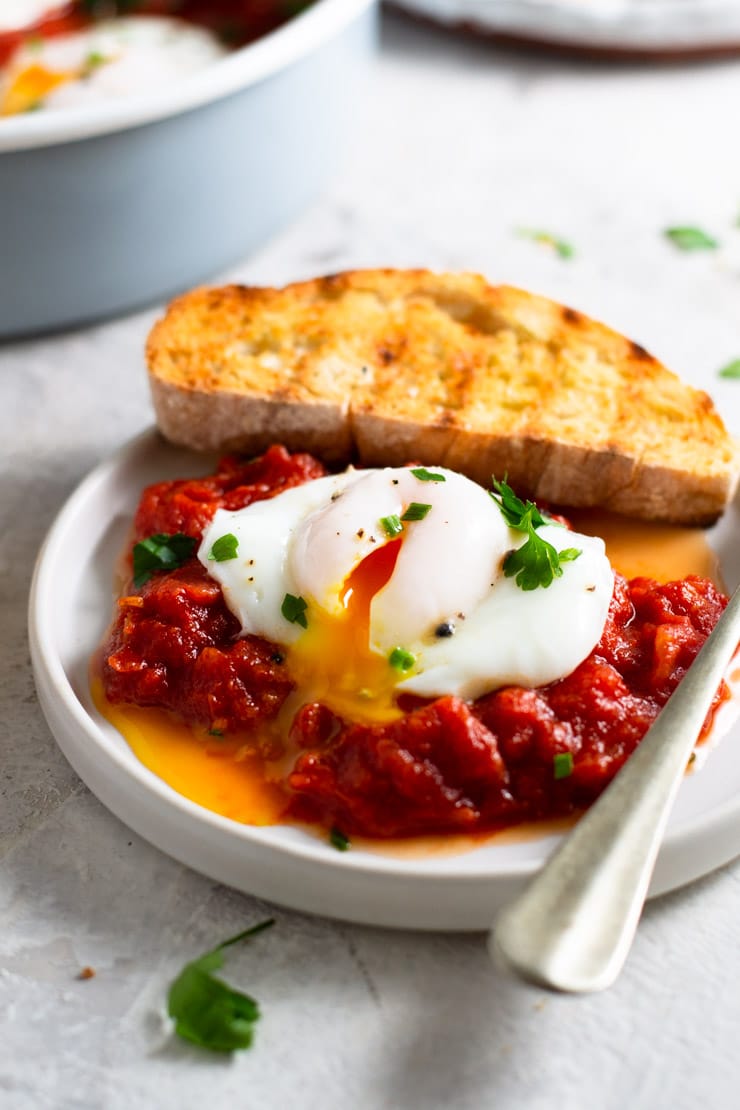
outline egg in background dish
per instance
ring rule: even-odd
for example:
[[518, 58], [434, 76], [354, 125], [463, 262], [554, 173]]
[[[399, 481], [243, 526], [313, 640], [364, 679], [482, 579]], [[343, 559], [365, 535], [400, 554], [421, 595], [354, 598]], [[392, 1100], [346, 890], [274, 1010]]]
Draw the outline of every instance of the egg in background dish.
[[[221, 587], [226, 604], [240, 622], [244, 634], [258, 635], [286, 648], [288, 666], [303, 702], [319, 701], [350, 721], [385, 722], [401, 715], [396, 696], [403, 693], [432, 697], [451, 694], [472, 700], [505, 684], [543, 685], [571, 673], [600, 640], [613, 590], [613, 573], [602, 541], [547, 523], [536, 534], [559, 550], [575, 547], [581, 552], [547, 588], [524, 591], [502, 572], [506, 555], [526, 542], [527, 535], [509, 528], [496, 501], [476, 483], [448, 469], [387, 468], [347, 472], [315, 480], [235, 512], [218, 511], [204, 534], [198, 558]], [[213, 557], [216, 541], [228, 535], [236, 537], [235, 556], [219, 561]]]
[[0, 76], [0, 115], [14, 115], [42, 108], [52, 110], [88, 105], [168, 88], [172, 82], [196, 72], [225, 54], [226, 50], [209, 31], [172, 18], [132, 15], [100, 22], [82, 31], [46, 38], [31, 38], [19, 47]]

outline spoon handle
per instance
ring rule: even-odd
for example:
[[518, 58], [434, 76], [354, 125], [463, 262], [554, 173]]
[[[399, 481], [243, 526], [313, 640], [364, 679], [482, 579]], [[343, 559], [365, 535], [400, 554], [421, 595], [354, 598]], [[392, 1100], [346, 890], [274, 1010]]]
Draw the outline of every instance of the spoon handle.
[[490, 954], [524, 979], [561, 991], [590, 992], [604, 989], [614, 982], [627, 956], [636, 929], [667, 820], [694, 745], [722, 677], [738, 647], [740, 636], [740, 586], [696, 659], [625, 766], [521, 896], [502, 912], [489, 939]]

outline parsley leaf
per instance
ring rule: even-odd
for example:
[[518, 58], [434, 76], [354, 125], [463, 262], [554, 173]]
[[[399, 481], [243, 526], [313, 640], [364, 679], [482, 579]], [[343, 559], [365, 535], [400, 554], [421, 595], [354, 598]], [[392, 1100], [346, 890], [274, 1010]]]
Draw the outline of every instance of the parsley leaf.
[[350, 846], [350, 842], [348, 837], [336, 827], [331, 827], [329, 835], [330, 844], [337, 850], [343, 852], [348, 850]]
[[718, 376], [725, 379], [733, 379], [740, 380], [740, 359], [735, 359], [718, 371]]
[[228, 561], [237, 557], [238, 543], [238, 539], [233, 533], [227, 533], [215, 540], [209, 553], [208, 559], [218, 562]]
[[307, 619], [305, 613], [307, 606], [307, 602], [301, 597], [286, 593], [281, 606], [281, 612], [284, 618], [291, 623], [296, 623], [305, 629], [308, 625]]
[[260, 1018], [259, 1006], [253, 998], [232, 988], [222, 980], [211, 974], [222, 967], [224, 949], [248, 937], [254, 936], [273, 925], [275, 920], [269, 919], [227, 940], [198, 959], [187, 964], [171, 985], [168, 995], [168, 1014], [174, 1021], [177, 1035], [202, 1047], [216, 1052], [228, 1052], [249, 1047], [252, 1042], [255, 1022]]
[[527, 534], [527, 540], [523, 545], [509, 553], [504, 561], [503, 568], [505, 577], [515, 577], [516, 585], [524, 591], [530, 591], [539, 587], [548, 588], [555, 579], [563, 574], [562, 563], [576, 560], [582, 552], [577, 548], [568, 548], [558, 552], [552, 544], [537, 535], [536, 529], [548, 523], [537, 507], [532, 501], [522, 502], [505, 482], [500, 482], [492, 478], [495, 493], [489, 494], [496, 503], [510, 528]]
[[138, 588], [146, 583], [155, 571], [175, 569], [183, 564], [193, 553], [197, 540], [183, 533], [155, 534], [135, 544], [133, 550], [134, 585]]
[[572, 258], [576, 254], [575, 249], [572, 244], [563, 239], [556, 236], [549, 232], [542, 230], [530, 228], [519, 228], [517, 233], [520, 237], [529, 239], [533, 242], [550, 247], [559, 257], [565, 260]]
[[444, 475], [430, 471], [422, 466], [417, 468], [412, 468], [411, 473], [418, 479], [422, 481], [443, 482], [447, 480]]
[[718, 241], [699, 228], [691, 226], [677, 226], [664, 229], [664, 234], [677, 248], [684, 251], [705, 250], [713, 250], [719, 247]]
[[401, 517], [401, 521], [406, 522], [411, 522], [423, 520], [431, 510], [432, 505], [430, 504], [411, 502]]

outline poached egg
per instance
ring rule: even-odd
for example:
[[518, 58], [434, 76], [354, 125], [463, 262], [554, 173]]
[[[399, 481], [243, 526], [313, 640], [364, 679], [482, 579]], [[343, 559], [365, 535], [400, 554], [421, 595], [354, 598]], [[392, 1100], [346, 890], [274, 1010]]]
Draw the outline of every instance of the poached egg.
[[16, 51], [0, 76], [0, 115], [14, 115], [43, 108], [53, 110], [88, 105], [107, 100], [166, 89], [174, 80], [190, 75], [224, 55], [226, 50], [209, 31], [173, 18], [149, 16], [141, 17], [129, 16], [98, 22], [86, 29], [57, 36], [29, 38]]
[[226, 604], [239, 621], [244, 635], [257, 635], [282, 646], [302, 701], [321, 701], [346, 719], [381, 723], [402, 715], [396, 700], [403, 693], [432, 697], [451, 694], [473, 700], [503, 685], [541, 686], [571, 673], [600, 640], [613, 590], [613, 573], [602, 540], [573, 532], [553, 522], [542, 525], [535, 534], [559, 550], [577, 548], [579, 557], [561, 564], [563, 573], [548, 586], [526, 591], [503, 572], [507, 556], [528, 541], [526, 535], [509, 527], [496, 500], [478, 484], [446, 468], [350, 470], [309, 482], [235, 512], [218, 510], [204, 535], [197, 557], [221, 587]]

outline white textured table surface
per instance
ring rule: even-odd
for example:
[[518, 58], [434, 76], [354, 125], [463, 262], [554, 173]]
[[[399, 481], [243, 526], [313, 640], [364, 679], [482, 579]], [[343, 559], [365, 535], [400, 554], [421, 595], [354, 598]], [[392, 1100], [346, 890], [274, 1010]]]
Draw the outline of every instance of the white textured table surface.
[[[26, 642], [25, 607], [33, 556], [58, 506], [88, 469], [151, 420], [140, 351], [155, 310], [95, 328], [0, 348], [1, 391], [0, 676], [0, 855], [0, 1107], [16, 1110], [158, 1107], [434, 1108], [520, 1110], [736, 1108], [740, 1095], [740, 945], [740, 863], [648, 907], [624, 976], [609, 993], [591, 998], [551, 997], [506, 980], [489, 966], [482, 938], [397, 934], [332, 923], [277, 910], [277, 928], [230, 957], [229, 974], [261, 1000], [264, 1014], [252, 1052], [217, 1060], [173, 1041], [162, 1018], [166, 985], [184, 961], [265, 914], [265, 907], [178, 866], [132, 834], [91, 796], [59, 754], [36, 705]], [[397, 264], [473, 269], [547, 293], [609, 321], [714, 395], [735, 433], [740, 432], [740, 383], [718, 380], [716, 369], [740, 354], [740, 156], [731, 111], [740, 87], [740, 63], [658, 70], [606, 69], [511, 55], [388, 18], [371, 100], [352, 155], [326, 195], [294, 226], [236, 272], [243, 281], [276, 282], [355, 265]], [[716, 233], [728, 246], [718, 254], [679, 254], [660, 233], [674, 223], [697, 223]], [[514, 234], [519, 226], [543, 227], [573, 242], [577, 255], [570, 262]], [[75, 979], [84, 964], [98, 971], [89, 982]]]

